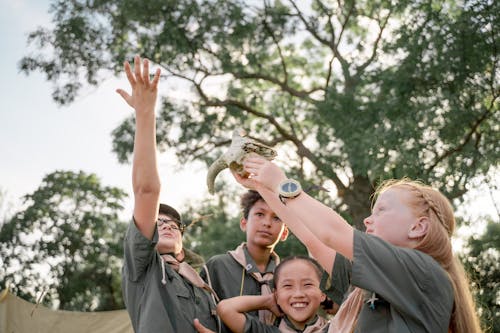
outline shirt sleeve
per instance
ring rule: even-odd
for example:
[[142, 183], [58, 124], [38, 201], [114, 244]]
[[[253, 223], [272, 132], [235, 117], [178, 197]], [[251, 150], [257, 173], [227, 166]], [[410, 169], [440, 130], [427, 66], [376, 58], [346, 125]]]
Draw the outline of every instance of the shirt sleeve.
[[[435, 260], [426, 254], [417, 250], [395, 246], [378, 237], [355, 230], [354, 235], [354, 251], [351, 284], [376, 293], [401, 312], [418, 312], [419, 305], [428, 302], [430, 298], [438, 297], [441, 292], [442, 296], [449, 295], [451, 285], [444, 271]], [[428, 294], [430, 290], [439, 294], [432, 295]], [[436, 285], [442, 285], [442, 289], [436, 289]]]
[[340, 305], [343, 301], [348, 290], [350, 285], [352, 266], [351, 261], [350, 261], [339, 253], [336, 253], [334, 263], [330, 277], [331, 277], [331, 284], [329, 288], [325, 291], [332, 300], [336, 303]]
[[253, 316], [246, 314], [245, 315], [246, 319], [244, 328], [244, 332], [247, 333], [279, 333], [280, 331], [278, 327], [265, 324], [259, 321], [258, 317]]
[[124, 241], [124, 271], [130, 281], [136, 282], [141, 279], [155, 256], [155, 247], [158, 241], [158, 234], [156, 228], [152, 240], [147, 239], [138, 229], [135, 222], [133, 218], [129, 226]]

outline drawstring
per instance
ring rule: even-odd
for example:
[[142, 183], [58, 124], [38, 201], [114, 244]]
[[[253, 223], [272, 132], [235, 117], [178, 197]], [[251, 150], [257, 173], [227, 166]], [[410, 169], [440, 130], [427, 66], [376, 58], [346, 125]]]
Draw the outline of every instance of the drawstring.
[[163, 285], [166, 285], [166, 281], [165, 266], [165, 262], [161, 256], [159, 256], [160, 262], [161, 260], [162, 274], [162, 279], [161, 281]]

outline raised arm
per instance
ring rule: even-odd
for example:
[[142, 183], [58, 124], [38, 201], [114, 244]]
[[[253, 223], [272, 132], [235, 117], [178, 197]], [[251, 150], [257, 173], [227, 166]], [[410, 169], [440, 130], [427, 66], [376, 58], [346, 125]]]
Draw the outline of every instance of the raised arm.
[[268, 309], [272, 311], [277, 315], [280, 314], [274, 298], [274, 294], [269, 294], [265, 295], [252, 295], [238, 296], [222, 300], [217, 306], [217, 313], [225, 324], [230, 328], [232, 332], [239, 333], [243, 333], [245, 325], [246, 319], [245, 313], [248, 312], [263, 309]]
[[[287, 178], [284, 172], [272, 162], [265, 159], [259, 156], [252, 156], [245, 159], [244, 165], [245, 170], [251, 174], [250, 178], [244, 178], [234, 173], [234, 175], [237, 181], [246, 187], [257, 190], [263, 197], [271, 208], [284, 221], [288, 224], [287, 218], [294, 216], [319, 240], [328, 247], [342, 254], [347, 258], [352, 260], [353, 254], [353, 229], [341, 216], [331, 209], [303, 192], [296, 198], [287, 200], [285, 205], [278, 199], [278, 187], [281, 182]], [[293, 227], [291, 227], [292, 232], [295, 232]]]
[[293, 212], [284, 205], [282, 203], [277, 195], [273, 192], [266, 188], [261, 188], [259, 192], [269, 206], [273, 208], [274, 211], [293, 233], [306, 247], [310, 255], [318, 261], [325, 271], [329, 274], [331, 274], [333, 268], [336, 252], [336, 251], [319, 240]]
[[134, 217], [137, 227], [145, 237], [151, 239], [153, 235], [158, 212], [160, 189], [160, 180], [157, 167], [156, 150], [156, 134], [155, 107], [157, 95], [157, 88], [160, 76], [160, 69], [156, 70], [154, 77], [150, 80], [149, 67], [149, 62], [146, 58], [141, 62], [141, 58], [135, 55], [133, 71], [128, 61], [124, 63], [124, 69], [127, 77], [132, 89], [131, 95], [121, 89], [117, 89], [117, 93], [121, 95], [126, 102], [135, 110], [136, 126], [134, 141], [132, 180], [134, 195]]

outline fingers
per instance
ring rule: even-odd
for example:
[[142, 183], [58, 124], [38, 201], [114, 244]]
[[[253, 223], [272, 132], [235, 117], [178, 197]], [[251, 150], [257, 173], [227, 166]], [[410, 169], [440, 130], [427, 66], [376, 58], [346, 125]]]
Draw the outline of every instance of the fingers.
[[131, 96], [128, 93], [121, 89], [117, 89], [116, 91], [129, 105], [131, 104], [130, 101]]
[[138, 82], [140, 83], [144, 83], [145, 86], [150, 86], [155, 90], [157, 88], [160, 77], [161, 72], [160, 68], [156, 69], [155, 74], [152, 80], [150, 82], [150, 63], [148, 59], [144, 58], [142, 61], [142, 70], [141, 67], [141, 58], [137, 54], [134, 58], [134, 69], [133, 73], [131, 67], [128, 61], [124, 62], [124, 66], [127, 77], [132, 87]]
[[251, 178], [244, 177], [235, 172], [236, 171], [231, 170], [231, 172], [237, 182], [246, 188], [255, 190], [256, 188], [257, 182], [256, 184], [255, 179]]
[[199, 333], [215, 333], [209, 329], [205, 327], [200, 323], [198, 319], [194, 319], [194, 326]]
[[143, 59], [143, 71], [142, 75], [143, 75], [142, 79], [146, 86], [148, 86], [150, 82], [149, 77], [149, 60], [147, 59]]
[[158, 68], [155, 73], [154, 77], [151, 83], [152, 88], [155, 89], [157, 88], [158, 84], [160, 78], [161, 70]]
[[132, 75], [132, 70], [130, 65], [128, 61], [125, 61], [124, 64], [124, 69], [127, 77], [132, 87], [136, 84], [136, 81], [133, 74]]
[[143, 83], [143, 80], [141, 74], [141, 60], [139, 56], [137, 54], [134, 58], [134, 66], [135, 78], [139, 83]]

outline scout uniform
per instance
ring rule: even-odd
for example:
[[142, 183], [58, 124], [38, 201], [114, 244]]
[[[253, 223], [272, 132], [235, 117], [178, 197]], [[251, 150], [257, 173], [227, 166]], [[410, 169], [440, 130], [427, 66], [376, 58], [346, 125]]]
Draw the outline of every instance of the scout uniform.
[[259, 321], [257, 317], [246, 315], [246, 318], [244, 330], [245, 333], [326, 333], [328, 330], [328, 322], [323, 318], [317, 315], [308, 322], [303, 330], [300, 330], [294, 327], [294, 325], [290, 322], [286, 316], [280, 319], [278, 319], [276, 324], [272, 326], [271, 325], [267, 325]]
[[177, 332], [181, 333], [197, 332], [192, 321], [197, 317], [204, 326], [216, 332], [218, 328], [218, 321], [215, 310], [215, 306], [208, 292], [194, 285], [181, 275], [161, 257], [155, 248], [158, 240], [158, 234], [156, 228], [152, 240], [147, 239], [137, 228], [133, 220], [129, 226], [124, 242], [125, 261], [122, 271], [122, 289], [126, 306], [135, 332], [145, 333], [152, 332]]
[[[269, 262], [264, 272], [259, 272], [253, 259], [248, 252], [244, 242], [236, 250], [223, 254], [214, 256], [208, 260], [206, 264], [199, 275], [213, 288], [220, 300], [237, 296], [246, 295], [260, 295], [264, 293], [271, 292], [271, 288], [270, 284], [272, 280], [275, 267], [279, 262], [279, 258], [277, 254], [273, 252]], [[248, 312], [251, 316], [260, 317], [263, 322], [270, 324], [274, 323], [275, 318], [270, 311], [265, 310]], [[222, 332], [231, 332], [223, 323], [222, 328]]]
[[[395, 246], [377, 237], [354, 230], [352, 274], [351, 284], [364, 290], [363, 295], [363, 304], [355, 325], [354, 333], [368, 332], [375, 333], [401, 333], [410, 332], [447, 333], [454, 301], [453, 287], [445, 270], [432, 257], [418, 250]], [[345, 332], [340, 319], [341, 308], [331, 322], [329, 332]], [[339, 256], [335, 261], [332, 276], [339, 273], [335, 269], [342, 269], [342, 265], [337, 266], [337, 259], [347, 260]]]

